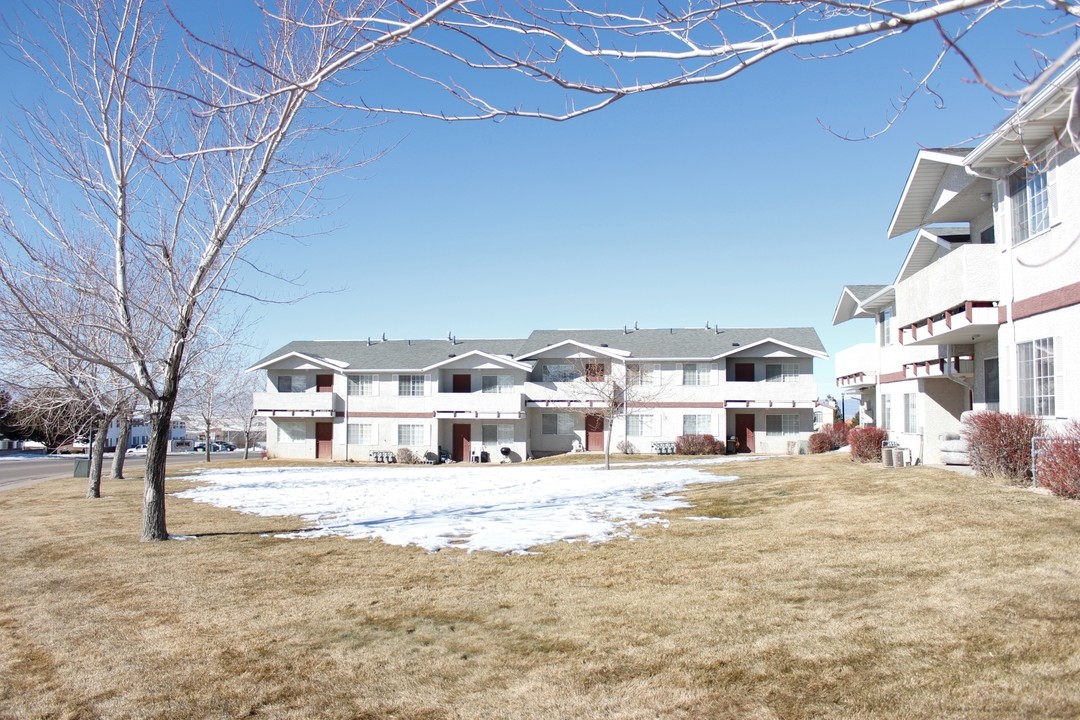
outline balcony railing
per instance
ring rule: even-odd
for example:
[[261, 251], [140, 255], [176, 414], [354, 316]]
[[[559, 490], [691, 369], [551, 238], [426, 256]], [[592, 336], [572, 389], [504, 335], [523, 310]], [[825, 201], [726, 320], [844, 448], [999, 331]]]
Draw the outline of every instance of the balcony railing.
[[863, 343], [841, 350], [836, 354], [835, 365], [835, 372], [838, 387], [853, 387], [875, 385], [878, 380], [878, 369], [880, 349], [876, 343]]
[[469, 393], [437, 393], [432, 399], [432, 408], [439, 415], [459, 413], [463, 416], [471, 415], [488, 417], [502, 415], [513, 415], [521, 412], [524, 407], [524, 397], [521, 392], [503, 393], [493, 393], [471, 392]]
[[998, 265], [1000, 248], [992, 244], [960, 246], [897, 285], [896, 290], [896, 310], [895, 323], [899, 326], [906, 326], [921, 322], [972, 301], [984, 303], [996, 303], [1000, 298], [998, 283], [999, 275]]
[[308, 392], [298, 393], [261, 392], [253, 394], [253, 406], [257, 416], [331, 417], [334, 415], [336, 394], [331, 392]]

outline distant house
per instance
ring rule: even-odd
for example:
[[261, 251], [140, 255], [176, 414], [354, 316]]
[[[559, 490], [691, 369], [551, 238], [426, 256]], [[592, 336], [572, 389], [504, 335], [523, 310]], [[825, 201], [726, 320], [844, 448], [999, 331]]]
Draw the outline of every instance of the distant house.
[[[171, 425], [169, 436], [169, 451], [175, 451], [190, 450], [191, 444], [187, 437], [186, 421], [181, 416], [174, 416]], [[128, 449], [149, 443], [150, 427], [146, 417], [136, 416], [133, 420], [129, 432]], [[115, 418], [109, 427], [106, 439], [106, 448], [115, 449], [119, 439], [119, 423]]]
[[1076, 142], [1080, 129], [1075, 96], [1080, 63], [1074, 63], [976, 148], [919, 151], [887, 231], [890, 239], [915, 232], [910, 249], [892, 284], [845, 286], [832, 321], [836, 324], [861, 317], [874, 320], [875, 340], [840, 351], [836, 358], [837, 385], [860, 398], [862, 421], [887, 428], [891, 439], [912, 450], [914, 457], [936, 463], [941, 434], [958, 431], [960, 415], [966, 410], [1000, 410], [1041, 416], [1052, 425], [1080, 415], [1080, 384], [1063, 381], [1080, 371], [1080, 205], [1080, 170]]
[[[461, 462], [484, 456], [497, 460], [505, 447], [511, 461], [577, 450], [601, 451], [609, 435], [645, 452], [685, 434], [711, 434], [719, 439], [734, 438], [744, 452], [775, 453], [800, 452], [813, 428], [816, 388], [813, 378], [813, 360], [827, 357], [815, 330], [808, 328], [754, 329], [626, 329], [534, 332], [525, 339], [495, 340], [296, 341], [259, 360], [250, 370], [266, 372], [266, 389], [254, 395], [254, 410], [267, 421], [267, 449], [272, 457], [348, 460], [367, 460], [375, 453], [406, 447], [434, 459], [441, 453]], [[633, 399], [610, 425], [582, 387], [611, 378], [619, 387], [648, 385], [656, 392], [627, 394]]]

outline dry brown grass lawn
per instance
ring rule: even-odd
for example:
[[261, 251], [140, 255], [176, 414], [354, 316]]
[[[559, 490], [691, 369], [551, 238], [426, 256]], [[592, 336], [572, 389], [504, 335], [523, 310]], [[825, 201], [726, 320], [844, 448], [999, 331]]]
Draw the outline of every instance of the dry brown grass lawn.
[[345, 539], [281, 540], [264, 533], [299, 528], [298, 520], [259, 518], [170, 499], [170, 529], [198, 538], [159, 544], [138, 543], [140, 482], [104, 482], [105, 499], [84, 500], [82, 480], [62, 480], [0, 494], [0, 718], [38, 718], [943, 718], [1080, 717], [1080, 505], [938, 469], [861, 467], [835, 455], [740, 463], [737, 483], [695, 487], [687, 495], [696, 507], [670, 514], [670, 527], [642, 530], [639, 538], [600, 545], [555, 544], [532, 556], [423, 551]]

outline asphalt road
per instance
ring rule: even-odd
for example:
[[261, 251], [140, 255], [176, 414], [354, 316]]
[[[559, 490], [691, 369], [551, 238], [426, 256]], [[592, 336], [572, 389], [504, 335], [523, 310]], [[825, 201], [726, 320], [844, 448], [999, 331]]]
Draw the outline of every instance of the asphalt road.
[[[0, 491], [28, 485], [48, 479], [73, 477], [75, 459], [87, 459], [83, 456], [47, 456], [23, 458], [0, 458]], [[169, 454], [167, 461], [168, 465], [191, 464], [205, 461], [205, 453], [197, 452]], [[211, 453], [211, 462], [215, 459], [241, 459], [244, 451], [240, 451]], [[145, 456], [132, 456], [127, 457], [125, 466], [143, 464]], [[105, 475], [106, 479], [111, 468], [111, 455], [106, 457]]]

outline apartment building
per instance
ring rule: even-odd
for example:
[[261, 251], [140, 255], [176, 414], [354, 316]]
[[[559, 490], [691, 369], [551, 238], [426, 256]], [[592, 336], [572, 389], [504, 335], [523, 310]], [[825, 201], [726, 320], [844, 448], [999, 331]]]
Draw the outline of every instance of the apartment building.
[[924, 149], [916, 155], [888, 229], [889, 239], [914, 234], [911, 247], [893, 282], [887, 285], [853, 285], [843, 288], [833, 320], [835, 324], [863, 317], [874, 321], [875, 340], [842, 350], [836, 356], [837, 385], [860, 399], [862, 420], [889, 429], [890, 437], [925, 462], [937, 462], [940, 434], [958, 431], [960, 414], [966, 410], [1000, 410], [1041, 416], [1052, 426], [1080, 415], [1080, 385], [1066, 382], [1070, 366], [1080, 368], [1080, 172], [1077, 156], [1077, 80], [1080, 64], [1075, 62], [974, 149]]
[[578, 450], [601, 451], [609, 440], [613, 451], [622, 443], [639, 452], [653, 452], [656, 443], [672, 442], [683, 434], [710, 434], [720, 439], [731, 438], [741, 452], [778, 453], [801, 452], [813, 427], [817, 392], [813, 377], [813, 360], [828, 357], [813, 328], [696, 328], [569, 330], [540, 330], [523, 339], [461, 340], [293, 341], [259, 361], [249, 370], [267, 373], [265, 390], [254, 395], [255, 412], [267, 420], [267, 448], [271, 457], [367, 461], [374, 454], [408, 447], [428, 459], [515, 461]]

